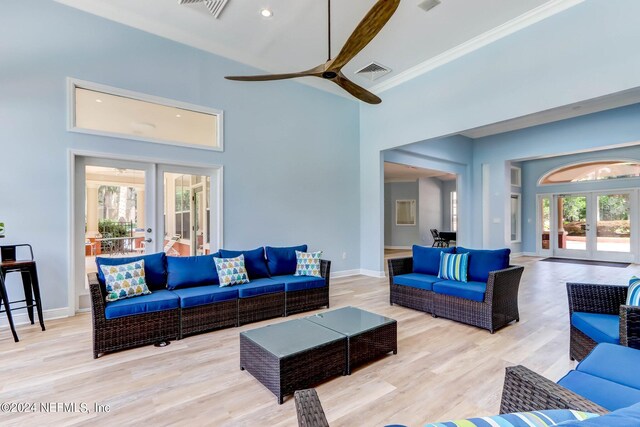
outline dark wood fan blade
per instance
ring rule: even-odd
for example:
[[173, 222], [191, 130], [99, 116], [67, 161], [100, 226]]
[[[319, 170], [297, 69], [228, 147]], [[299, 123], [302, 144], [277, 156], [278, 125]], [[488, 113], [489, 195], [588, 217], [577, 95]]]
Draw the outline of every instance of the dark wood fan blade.
[[352, 95], [357, 98], [367, 103], [372, 104], [378, 104], [383, 101], [377, 96], [368, 91], [352, 82], [348, 79], [340, 72], [337, 77], [334, 79], [332, 81], [344, 89]]
[[237, 81], [264, 81], [279, 80], [295, 78], [300, 77], [310, 76], [314, 76], [314, 74], [307, 72], [298, 72], [296, 73], [275, 74], [269, 75], [243, 76], [225, 76], [225, 79]]
[[362, 50], [379, 32], [393, 15], [401, 1], [399, 0], [379, 0], [357, 26], [345, 44], [340, 52], [332, 62], [329, 68], [333, 71], [337, 72]]

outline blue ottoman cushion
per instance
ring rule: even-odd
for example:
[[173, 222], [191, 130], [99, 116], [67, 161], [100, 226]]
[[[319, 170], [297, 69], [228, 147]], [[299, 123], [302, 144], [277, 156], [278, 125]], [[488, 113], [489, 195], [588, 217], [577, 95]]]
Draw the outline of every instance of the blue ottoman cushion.
[[265, 249], [268, 267], [271, 276], [291, 275], [295, 274], [297, 261], [295, 251], [307, 252], [308, 247], [305, 243], [304, 245], [289, 247], [274, 247], [266, 246]]
[[232, 286], [226, 287], [221, 287], [217, 285], [212, 285], [208, 286], [204, 286], [179, 289], [172, 291], [180, 297], [180, 307], [185, 309], [188, 308], [230, 300], [236, 300], [238, 297], [238, 290]]
[[281, 276], [273, 276], [272, 279], [285, 284], [285, 291], [289, 292], [292, 291], [307, 290], [311, 289], [320, 288], [326, 286], [326, 281], [324, 278], [320, 278], [311, 276], [301, 276], [285, 275]]
[[267, 294], [280, 292], [284, 292], [285, 286], [283, 282], [268, 278], [260, 278], [262, 279], [251, 280], [251, 283], [234, 286], [239, 292], [239, 298], [247, 298]]
[[619, 316], [606, 314], [579, 312], [574, 312], [571, 317], [571, 324], [586, 335], [598, 343], [606, 343], [619, 344]]
[[432, 291], [432, 287], [433, 283], [441, 280], [435, 275], [431, 275], [415, 273], [410, 273], [401, 275], [394, 276], [394, 284], [398, 285], [407, 286], [424, 290], [428, 291]]
[[486, 282], [462, 282], [450, 280], [440, 281], [433, 284], [433, 289], [435, 293], [457, 297], [480, 302], [484, 301], [484, 298], [486, 290]]
[[146, 295], [114, 301], [106, 304], [105, 311], [105, 315], [106, 319], [114, 319], [139, 314], [155, 312], [179, 308], [179, 296], [168, 290], [158, 290]]

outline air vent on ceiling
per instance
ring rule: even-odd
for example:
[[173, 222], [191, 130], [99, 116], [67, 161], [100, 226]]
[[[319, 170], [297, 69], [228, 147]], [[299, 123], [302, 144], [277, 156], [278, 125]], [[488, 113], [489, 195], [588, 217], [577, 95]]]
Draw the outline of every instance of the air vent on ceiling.
[[418, 4], [418, 8], [419, 7], [427, 12], [441, 3], [441, 1], [439, 0], [423, 0]]
[[355, 74], [364, 76], [373, 81], [391, 72], [391, 69], [390, 69], [375, 62], [371, 62], [371, 63], [367, 65], [359, 70], [355, 72]]
[[184, 5], [185, 4], [204, 3], [209, 12], [217, 19], [227, 4], [229, 0], [179, 0], [179, 3]]

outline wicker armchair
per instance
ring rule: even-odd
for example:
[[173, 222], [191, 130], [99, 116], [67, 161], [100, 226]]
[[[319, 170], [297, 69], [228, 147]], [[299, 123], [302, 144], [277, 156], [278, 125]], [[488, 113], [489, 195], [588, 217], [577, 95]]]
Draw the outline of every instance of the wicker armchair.
[[[640, 349], [640, 307], [626, 305], [628, 286], [575, 283], [567, 283], [567, 291], [568, 295], [570, 324], [573, 312], [583, 312], [616, 315], [620, 315], [620, 344], [629, 347]], [[572, 325], [570, 331], [570, 359], [579, 361], [588, 355], [597, 343]]]
[[158, 343], [178, 339], [180, 332], [180, 313], [179, 308], [112, 319], [105, 319], [105, 299], [106, 295], [103, 287], [99, 283], [97, 273], [88, 274], [92, 306], [93, 334], [93, 358], [98, 358], [100, 354], [150, 344]]
[[452, 296], [440, 294], [425, 290], [394, 284], [394, 276], [411, 273], [413, 266], [413, 259], [409, 258], [388, 259], [390, 291], [390, 303], [407, 307], [430, 313], [435, 317], [443, 317], [489, 330], [491, 333], [513, 321], [519, 321], [518, 304], [517, 300], [520, 280], [524, 270], [523, 266], [510, 266], [505, 269], [491, 272], [488, 278], [484, 301], [480, 302]]
[[[606, 409], [584, 398], [523, 366], [506, 367], [506, 372], [501, 401], [500, 413], [526, 412], [550, 409], [569, 409], [600, 414], [609, 413]], [[296, 391], [294, 395], [299, 427], [329, 427], [319, 397], [314, 389]]]

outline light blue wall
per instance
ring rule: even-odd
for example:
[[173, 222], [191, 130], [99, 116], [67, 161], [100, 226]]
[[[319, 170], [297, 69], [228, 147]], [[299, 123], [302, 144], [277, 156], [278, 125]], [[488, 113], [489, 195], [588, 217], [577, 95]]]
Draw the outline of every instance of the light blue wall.
[[[42, 284], [44, 309], [67, 307], [69, 248], [69, 148], [187, 162], [218, 164], [224, 165], [224, 243], [227, 248], [251, 248], [266, 244], [277, 245], [308, 243], [311, 250], [324, 250], [326, 258], [333, 260], [332, 272], [359, 268], [359, 110], [356, 102], [293, 82], [280, 82], [251, 84], [225, 81], [223, 75], [257, 72], [240, 64], [49, 1], [22, 0], [3, 2], [0, 24], [0, 148], [3, 158], [0, 191], [0, 220], [7, 224], [7, 237], [1, 243], [28, 242], [34, 246]], [[225, 110], [225, 153], [220, 153], [66, 132], [67, 108], [66, 80], [68, 76], [130, 90]]]
[[[544, 185], [538, 186], [539, 179], [548, 172], [557, 168], [576, 163], [607, 159], [612, 160], [633, 160], [640, 161], [640, 146], [633, 146], [624, 148], [598, 151], [523, 162], [523, 211], [524, 215], [523, 242], [523, 252], [532, 253], [536, 251], [536, 194], [563, 193], [620, 189], [640, 188], [640, 178], [636, 178], [616, 180], [606, 180], [591, 182], [583, 182], [568, 184]], [[618, 129], [610, 129], [610, 133], [616, 133]], [[571, 136], [564, 134], [568, 139]]]
[[[412, 182], [397, 182], [385, 183], [385, 246], [410, 246], [419, 241], [420, 237], [418, 215], [421, 205], [419, 201], [418, 186], [418, 181]], [[396, 213], [395, 206], [397, 200], [416, 200], [416, 225], [412, 226], [400, 226], [396, 225]]]
[[[633, 0], [606, 1], [594, 0], [584, 2], [381, 94], [383, 102], [380, 106], [361, 105], [360, 135], [361, 237], [361, 266], [366, 269], [382, 271], [382, 194], [381, 151], [391, 148], [453, 134], [466, 130], [633, 88], [640, 86], [640, 55], [634, 55], [640, 35], [637, 18], [640, 14], [640, 2]], [[536, 156], [565, 154], [573, 149], [587, 148], [587, 143], [569, 147], [556, 141], [552, 144], [524, 142], [506, 145], [499, 139], [489, 138], [473, 144], [473, 165], [469, 168], [472, 198], [461, 194], [461, 222], [470, 221], [470, 235], [461, 243], [478, 247], [483, 245], [482, 214], [478, 212], [482, 202], [481, 165], [486, 162], [491, 168], [491, 208], [487, 247], [505, 246], [505, 194], [508, 190], [505, 160]], [[442, 159], [455, 162], [459, 155], [454, 148], [450, 150], [451, 157], [437, 149], [426, 149], [421, 159], [434, 163]], [[464, 218], [463, 204], [475, 207], [471, 217]], [[616, 144], [607, 138], [593, 141], [592, 146]]]

